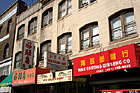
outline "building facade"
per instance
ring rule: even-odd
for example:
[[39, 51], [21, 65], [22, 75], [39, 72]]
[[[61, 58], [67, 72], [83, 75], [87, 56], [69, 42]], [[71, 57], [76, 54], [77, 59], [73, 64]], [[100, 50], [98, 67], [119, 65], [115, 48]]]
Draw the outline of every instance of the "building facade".
[[[140, 20], [139, 15], [140, 1], [138, 0], [79, 0], [40, 0], [25, 12], [21, 14], [17, 17], [15, 38], [12, 63], [12, 70], [15, 71], [21, 70], [20, 63], [21, 65], [22, 51], [22, 45], [23, 39], [27, 39], [35, 42], [34, 61], [34, 66], [40, 67], [44, 67], [44, 51], [50, 51], [55, 53], [62, 54], [69, 57], [70, 63], [69, 61], [69, 65], [72, 69], [73, 59], [76, 58], [98, 53], [120, 47], [132, 44], [139, 44], [140, 38], [139, 36], [140, 32], [139, 24]], [[90, 87], [92, 93], [97, 93], [101, 91], [99, 90], [106, 89], [120, 89], [121, 87], [126, 89], [139, 88], [139, 78], [138, 80], [139, 74], [139, 68], [134, 68], [127, 71], [122, 70], [109, 72], [107, 73], [96, 74], [85, 76], [83, 75], [82, 77], [88, 77], [88, 83]], [[133, 85], [137, 85], [135, 88]]]
[[[0, 82], [4, 79], [2, 78], [10, 74], [11, 73], [12, 63], [13, 49], [15, 33], [16, 25], [16, 16], [26, 9], [27, 7], [25, 3], [19, 0], [17, 0], [12, 4], [0, 14], [0, 79], [1, 77]], [[4, 90], [0, 90], [1, 92]]]

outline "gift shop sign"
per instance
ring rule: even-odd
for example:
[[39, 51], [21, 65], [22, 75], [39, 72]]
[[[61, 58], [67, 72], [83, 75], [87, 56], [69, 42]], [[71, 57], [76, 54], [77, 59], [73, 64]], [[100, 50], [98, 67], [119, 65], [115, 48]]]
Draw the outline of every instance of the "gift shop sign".
[[139, 67], [139, 64], [138, 64], [140, 56], [140, 47], [136, 45], [132, 44], [133, 45], [122, 46], [124, 47], [117, 48], [110, 50], [102, 52], [96, 54], [92, 54], [87, 56], [76, 58], [74, 60], [74, 76], [76, 76], [87, 75], [100, 73], [114, 71], [124, 69], [134, 68], [135, 67]]
[[34, 53], [33, 55], [34, 51], [34, 42], [26, 39], [23, 40], [23, 44], [22, 53], [23, 53], [22, 56], [22, 60], [21, 67], [24, 69], [32, 68], [33, 62], [33, 57]]
[[61, 82], [72, 81], [72, 70], [70, 69], [71, 70], [67, 70], [55, 72], [55, 76], [53, 79], [53, 74], [52, 73], [42, 74], [38, 75], [37, 85], [38, 84], [45, 84], [52, 83]]
[[47, 51], [45, 51], [44, 54], [44, 67], [46, 67], [59, 70], [64, 70], [68, 69], [68, 57], [63, 55], [54, 53]]

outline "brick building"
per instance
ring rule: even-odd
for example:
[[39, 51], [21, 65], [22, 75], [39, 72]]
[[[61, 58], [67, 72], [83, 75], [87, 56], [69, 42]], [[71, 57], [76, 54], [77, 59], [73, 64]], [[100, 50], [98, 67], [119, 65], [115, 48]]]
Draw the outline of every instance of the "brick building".
[[[24, 12], [17, 17], [17, 22], [15, 37], [13, 56], [13, 62], [12, 71], [21, 70], [20, 63], [21, 65], [21, 59], [22, 43], [23, 39], [28, 39], [35, 42], [34, 62], [34, 66], [44, 67], [44, 51], [50, 51], [56, 53], [65, 55], [69, 57], [70, 63], [68, 64], [73, 64], [73, 59], [76, 58], [90, 55], [113, 49], [132, 44], [139, 44], [140, 38], [139, 36], [140, 32], [140, 28], [139, 24], [140, 20], [139, 16], [140, 14], [139, 10], [140, 8], [140, 0], [41, 0]], [[88, 81], [91, 91], [98, 92], [102, 89], [114, 89], [118, 88], [119, 89], [122, 87], [128, 89], [132, 88], [139, 88], [139, 78], [138, 80], [139, 74], [139, 68], [128, 69], [127, 73], [123, 70], [114, 71], [100, 74], [88, 75]], [[58, 93], [62, 93], [60, 88]], [[81, 85], [79, 85], [79, 88], [82, 89]], [[63, 85], [62, 88], [66, 88]], [[133, 74], [132, 77], [129, 75]], [[133, 85], [137, 85], [136, 87]], [[126, 78], [130, 77], [132, 78]], [[119, 81], [114, 81], [117, 80]]]
[[[26, 10], [27, 7], [25, 3], [20, 0], [17, 0], [13, 3], [6, 9], [0, 14], [0, 82], [4, 79], [2, 78], [10, 74], [11, 72], [12, 60], [14, 44], [15, 33], [16, 25], [16, 19], [17, 15]], [[1, 92], [4, 90], [0, 90]], [[2, 89], [1, 87], [0, 89]]]

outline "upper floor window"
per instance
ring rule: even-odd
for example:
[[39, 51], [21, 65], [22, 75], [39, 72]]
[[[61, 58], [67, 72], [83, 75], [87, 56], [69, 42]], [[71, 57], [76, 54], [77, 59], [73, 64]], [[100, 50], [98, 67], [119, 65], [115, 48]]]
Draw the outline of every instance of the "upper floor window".
[[88, 47], [92, 47], [99, 44], [99, 35], [98, 24], [96, 21], [95, 23], [89, 24], [85, 26], [80, 29], [81, 39], [81, 49], [88, 48]]
[[70, 14], [72, 11], [72, 0], [63, 0], [59, 5], [59, 19], [64, 17], [66, 15]]
[[80, 0], [80, 8], [81, 8], [87, 5], [96, 1], [97, 0]]
[[128, 9], [130, 10], [124, 10], [117, 13], [112, 16], [109, 20], [110, 20], [110, 24], [111, 36], [111, 41], [117, 40], [131, 35], [136, 34], [136, 24], [134, 16], [134, 13], [132, 9]]
[[71, 33], [66, 33], [68, 34], [65, 34], [59, 37], [58, 40], [58, 45], [59, 43], [58, 48], [58, 53], [61, 54], [67, 54], [72, 52], [72, 37]]
[[34, 18], [29, 21], [29, 29], [28, 34], [32, 34], [37, 32], [37, 17]]
[[21, 52], [17, 52], [19, 53], [16, 53], [15, 58], [15, 67], [14, 65], [15, 68], [20, 67], [21, 58], [22, 56]]
[[18, 28], [17, 40], [18, 40], [24, 37], [25, 25], [24, 24], [22, 25]]
[[53, 11], [52, 13], [53, 9], [51, 8], [49, 9], [47, 9], [42, 15], [42, 27], [43, 27], [49, 24], [52, 24], [53, 16]]
[[4, 49], [4, 58], [7, 58], [9, 53], [9, 44], [6, 44], [5, 48]]
[[0, 39], [2, 35], [2, 25], [0, 28]]
[[41, 59], [44, 59], [44, 52], [47, 51], [51, 51], [51, 40], [50, 40], [48, 41], [47, 41], [41, 44]]
[[7, 32], [8, 34], [11, 30], [12, 20], [11, 18], [8, 22]]

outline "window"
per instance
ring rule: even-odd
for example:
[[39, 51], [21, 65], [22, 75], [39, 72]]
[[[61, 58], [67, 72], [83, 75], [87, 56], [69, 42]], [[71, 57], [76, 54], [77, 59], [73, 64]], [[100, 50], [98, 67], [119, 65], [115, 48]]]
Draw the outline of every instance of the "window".
[[8, 75], [9, 73], [9, 66], [4, 66], [3, 69], [3, 75]]
[[80, 29], [81, 37], [81, 49], [88, 48], [88, 47], [92, 47], [99, 44], [99, 36], [98, 23], [97, 22], [95, 23], [89, 24], [85, 26]]
[[29, 21], [29, 29], [28, 34], [32, 34], [37, 32], [37, 17], [34, 18], [30, 20], [32, 21]]
[[9, 73], [9, 65], [5, 66], [0, 68], [0, 76], [4, 75], [8, 75]]
[[52, 10], [53, 12], [52, 8], [49, 9], [47, 9], [42, 15], [42, 27], [43, 27], [49, 24], [52, 24], [52, 21], [53, 17], [52, 19], [53, 15], [52, 12], [53, 14]]
[[66, 15], [70, 14], [72, 11], [72, 0], [63, 0], [59, 5], [59, 19], [64, 17]]
[[58, 47], [58, 53], [61, 54], [67, 54], [72, 52], [72, 37], [70, 32], [69, 34], [65, 34], [61, 36], [58, 38], [58, 42], [59, 46], [58, 45], [59, 49]]
[[81, 8], [87, 5], [96, 1], [97, 0], [80, 0], [80, 8]]
[[8, 33], [11, 31], [12, 20], [11, 18], [8, 22], [7, 34]]
[[51, 40], [44, 42], [41, 44], [41, 58], [43, 61], [44, 57], [44, 52], [47, 51], [51, 51]]
[[2, 25], [0, 28], [0, 38], [2, 35]]
[[9, 44], [6, 44], [5, 48], [4, 49], [4, 58], [7, 58], [9, 53]]
[[114, 16], [109, 19], [110, 21], [110, 26], [111, 28], [110, 27], [111, 31], [111, 41], [117, 40], [122, 38], [127, 37], [131, 35], [136, 34], [136, 24], [134, 16], [134, 13], [132, 9], [128, 10], [125, 10], [121, 11], [116, 14], [112, 15]]
[[24, 37], [25, 25], [21, 25], [18, 29], [18, 31], [17, 40], [18, 40]]
[[21, 57], [22, 56], [21, 52], [17, 52], [19, 53], [16, 53], [15, 58], [15, 68], [20, 67]]

